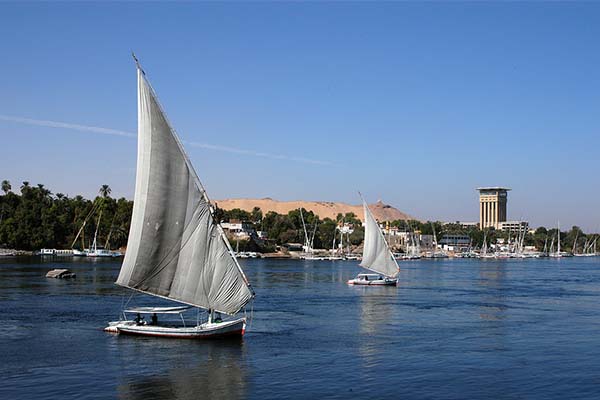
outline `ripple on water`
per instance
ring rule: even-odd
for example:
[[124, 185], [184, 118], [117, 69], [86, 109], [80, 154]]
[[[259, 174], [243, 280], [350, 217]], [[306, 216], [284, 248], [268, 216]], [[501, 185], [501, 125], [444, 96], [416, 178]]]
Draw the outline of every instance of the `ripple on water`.
[[[16, 262], [0, 261], [0, 352], [3, 356], [0, 398], [165, 398], [184, 399], [202, 396], [213, 398], [421, 398], [444, 399], [475, 398], [511, 399], [516, 398], [571, 399], [596, 398], [600, 372], [600, 268], [595, 260], [556, 263], [551, 260], [480, 262], [476, 260], [435, 260], [401, 264], [399, 288], [355, 288], [344, 283], [359, 271], [356, 263], [243, 260], [243, 266], [256, 291], [253, 318], [243, 339], [234, 341], [180, 341], [114, 336], [101, 331], [107, 322], [116, 318], [129, 293], [112, 284], [118, 273], [121, 261], [41, 263], [33, 259]], [[47, 280], [43, 276], [48, 269], [64, 265], [77, 272], [76, 281]], [[141, 298], [139, 304], [152, 305], [153, 299]]]

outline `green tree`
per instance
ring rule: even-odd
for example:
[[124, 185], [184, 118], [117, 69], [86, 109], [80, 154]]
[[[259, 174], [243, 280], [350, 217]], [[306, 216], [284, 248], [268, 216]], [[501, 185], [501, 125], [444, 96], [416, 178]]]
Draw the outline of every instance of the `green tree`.
[[351, 244], [356, 246], [362, 243], [364, 239], [364, 227], [363, 227], [359, 225], [355, 225], [354, 227], [354, 231], [349, 235], [349, 239]]
[[260, 223], [263, 217], [263, 215], [261, 209], [258, 207], [254, 207], [251, 213], [251, 219], [253, 223], [258, 224]]
[[21, 187], [20, 186], [21, 192], [23, 195], [23, 191], [28, 191], [30, 188], [30, 183], [27, 181], [23, 181]]
[[11, 191], [12, 187], [9, 181], [7, 180], [3, 180], [1, 184], [1, 188], [5, 195], [7, 194]]
[[99, 192], [99, 193], [103, 198], [107, 198], [110, 195], [112, 190], [111, 189], [109, 186], [109, 185], [104, 184], [100, 187]]
[[333, 246], [334, 237], [336, 237], [336, 242], [340, 241], [337, 237], [337, 223], [329, 218], [325, 218], [318, 226], [317, 236], [320, 247], [329, 248]]

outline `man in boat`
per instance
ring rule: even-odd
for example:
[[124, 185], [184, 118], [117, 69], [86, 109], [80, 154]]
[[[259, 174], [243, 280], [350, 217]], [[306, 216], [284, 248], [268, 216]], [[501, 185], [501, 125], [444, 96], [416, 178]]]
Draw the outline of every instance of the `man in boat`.
[[221, 313], [218, 312], [212, 309], [208, 309], [208, 313], [210, 318], [210, 321], [213, 323], [218, 323], [222, 322], [222, 318]]
[[157, 314], [155, 313], [153, 313], [151, 319], [151, 325], [158, 325], [158, 321]]
[[137, 325], [142, 325], [143, 323], [144, 317], [139, 313], [137, 313], [136, 318], [133, 320], [135, 321]]

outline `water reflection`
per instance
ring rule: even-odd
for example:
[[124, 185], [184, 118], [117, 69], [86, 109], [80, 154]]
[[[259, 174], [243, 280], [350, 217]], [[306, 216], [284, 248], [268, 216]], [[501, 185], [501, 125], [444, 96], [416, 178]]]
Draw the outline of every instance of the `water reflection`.
[[[134, 345], [118, 346], [124, 363], [132, 363], [132, 373], [122, 377], [117, 387], [118, 397], [124, 399], [182, 399], [215, 398], [238, 399], [247, 397], [247, 383], [249, 379], [244, 353], [244, 344], [242, 340], [185, 342], [168, 340], [149, 340], [134, 338], [117, 338], [118, 341], [135, 341]], [[140, 374], [135, 367], [135, 359], [140, 358], [152, 358], [154, 368], [148, 368]]]
[[481, 298], [480, 317], [482, 320], [493, 321], [504, 320], [507, 307], [506, 304], [506, 271], [505, 265], [499, 263], [490, 265], [486, 264], [482, 264], [480, 268], [479, 279], [478, 283], [483, 289]]
[[359, 329], [360, 337], [358, 345], [358, 352], [363, 361], [363, 367], [368, 368], [376, 366], [381, 360], [381, 354], [392, 339], [391, 335], [387, 332], [394, 317], [395, 306], [399, 288], [394, 286], [388, 287], [355, 286], [350, 288], [356, 292], [360, 298], [359, 301]]

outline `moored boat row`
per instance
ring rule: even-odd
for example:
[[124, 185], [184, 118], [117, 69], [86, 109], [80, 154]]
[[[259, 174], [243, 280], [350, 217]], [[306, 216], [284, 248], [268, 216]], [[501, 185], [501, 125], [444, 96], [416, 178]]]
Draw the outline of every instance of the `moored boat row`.
[[42, 256], [72, 257], [120, 257], [124, 255], [119, 251], [114, 251], [102, 248], [103, 247], [97, 247], [94, 249], [85, 249], [81, 250], [75, 249], [42, 249], [36, 254]]

